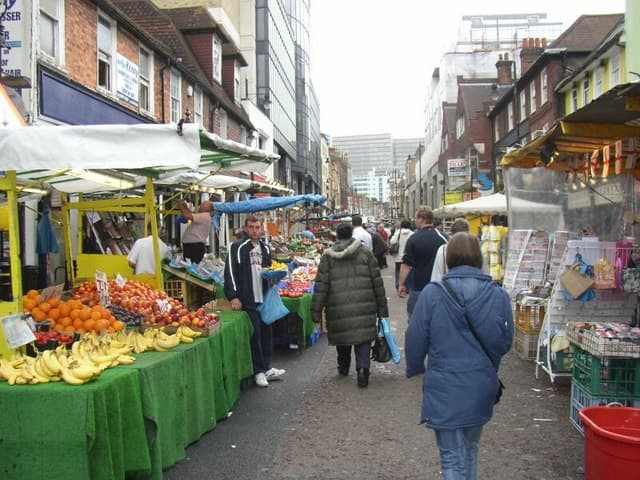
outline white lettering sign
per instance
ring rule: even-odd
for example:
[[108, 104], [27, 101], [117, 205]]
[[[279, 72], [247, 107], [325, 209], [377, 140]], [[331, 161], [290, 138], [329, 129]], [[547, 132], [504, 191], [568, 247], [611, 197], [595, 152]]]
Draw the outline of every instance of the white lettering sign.
[[23, 0], [3, 0], [0, 4], [0, 11], [7, 9], [1, 19], [4, 29], [2, 41], [3, 42], [2, 53], [2, 62], [0, 69], [4, 75], [15, 76], [29, 76], [27, 53], [28, 41], [25, 46], [25, 31], [29, 26], [29, 16], [27, 13], [25, 3], [30, 3]]
[[447, 162], [448, 176], [451, 177], [467, 176], [466, 159], [448, 159]]
[[130, 61], [122, 55], [118, 54], [116, 60], [116, 93], [118, 97], [133, 105], [138, 106], [139, 100], [138, 66]]

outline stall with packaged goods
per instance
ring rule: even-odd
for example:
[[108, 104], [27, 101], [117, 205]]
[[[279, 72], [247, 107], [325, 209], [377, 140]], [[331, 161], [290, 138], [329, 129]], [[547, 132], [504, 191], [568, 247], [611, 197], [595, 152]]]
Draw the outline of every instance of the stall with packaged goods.
[[[315, 343], [322, 331], [313, 323], [311, 315], [311, 300], [319, 253], [311, 240], [307, 238], [294, 237], [278, 244], [280, 240], [272, 238], [272, 244], [276, 244], [274, 255], [275, 264], [286, 271], [278, 281], [277, 285], [284, 304], [291, 314], [274, 325], [274, 342], [294, 348], [303, 347]], [[319, 205], [326, 201], [326, 196], [313, 194], [282, 197], [258, 198], [237, 202], [215, 203], [214, 226], [221, 228], [229, 223], [225, 220], [226, 215], [273, 211], [297, 206]]]
[[[640, 407], [640, 330], [638, 326], [638, 296], [640, 281], [637, 264], [640, 259], [639, 232], [640, 214], [638, 146], [640, 142], [640, 111], [634, 107], [640, 97], [640, 87], [636, 83], [617, 86], [589, 104], [557, 122], [545, 134], [502, 158], [509, 205], [510, 238], [505, 285], [516, 301], [516, 329], [514, 347], [521, 357], [535, 359], [535, 372], [545, 371], [552, 381], [559, 376], [572, 379], [570, 419], [581, 432], [580, 410], [586, 407], [614, 402], [633, 407]], [[514, 199], [534, 201], [558, 208], [558, 214], [540, 216], [524, 225]]]
[[[162, 469], [185, 457], [185, 448], [222, 419], [238, 399], [241, 381], [253, 374], [249, 346], [252, 326], [243, 312], [206, 313], [203, 309], [192, 311], [154, 286], [123, 276], [79, 283], [72, 291], [64, 292], [58, 287], [21, 292], [19, 234], [15, 208], [17, 191], [48, 186], [57, 181], [56, 189], [91, 193], [108, 190], [107, 180], [119, 192], [125, 180], [145, 189], [140, 198], [99, 200], [90, 208], [140, 208], [153, 224], [156, 214], [150, 170], [158, 171], [160, 165], [189, 169], [220, 160], [228, 163], [233, 155], [213, 152], [210, 159], [200, 151], [202, 134], [187, 125], [179, 134], [169, 125], [96, 127], [34, 127], [0, 132], [0, 158], [6, 171], [0, 178], [0, 188], [8, 201], [8, 251], [12, 265], [11, 301], [0, 302], [3, 315], [0, 360], [0, 431], [13, 433], [4, 440], [0, 466], [3, 478], [121, 478], [132, 475], [142, 478], [162, 478]], [[144, 315], [171, 316], [164, 329], [139, 326]], [[41, 411], [73, 411], [72, 415], [42, 417]], [[36, 443], [42, 447], [25, 453], [23, 445]], [[132, 157], [142, 170], [127, 170]], [[72, 243], [67, 233], [64, 243]], [[45, 133], [40, 128], [56, 130]]]

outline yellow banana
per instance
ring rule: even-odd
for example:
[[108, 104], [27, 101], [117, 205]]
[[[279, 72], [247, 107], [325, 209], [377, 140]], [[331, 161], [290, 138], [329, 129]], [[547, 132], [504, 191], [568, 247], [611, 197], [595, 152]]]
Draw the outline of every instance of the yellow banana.
[[182, 326], [178, 329], [184, 337], [185, 336], [186, 336], [193, 339], [200, 337], [202, 334], [202, 332], [197, 331], [187, 326]]
[[120, 364], [125, 365], [133, 363], [136, 359], [135, 357], [128, 355], [121, 355], [117, 358], [117, 362]]
[[77, 377], [71, 373], [70, 369], [66, 368], [62, 368], [61, 371], [61, 377], [65, 382], [66, 383], [72, 385], [81, 385], [87, 382], [87, 380], [84, 380]]
[[0, 376], [5, 380], [9, 381], [13, 376], [15, 382], [15, 377], [19, 372], [12, 366], [10, 362], [0, 358]]
[[71, 364], [68, 369], [74, 377], [87, 381], [99, 375], [100, 370], [96, 367], [89, 366], [85, 364]]
[[48, 383], [49, 381], [50, 374], [44, 364], [41, 360], [41, 358], [37, 358], [32, 367], [34, 375], [40, 383]]
[[177, 346], [180, 342], [180, 338], [174, 334], [170, 336], [165, 334], [165, 336], [158, 336], [154, 341], [154, 349], [161, 351], [166, 351], [171, 349]]
[[45, 350], [42, 355], [42, 360], [46, 367], [51, 373], [52, 376], [58, 374], [60, 370], [60, 364], [56, 355], [50, 350]]
[[[21, 374], [20, 374], [15, 377], [15, 384], [22, 385], [28, 384], [31, 379], [26, 377]], [[11, 382], [8, 383], [12, 384]]]

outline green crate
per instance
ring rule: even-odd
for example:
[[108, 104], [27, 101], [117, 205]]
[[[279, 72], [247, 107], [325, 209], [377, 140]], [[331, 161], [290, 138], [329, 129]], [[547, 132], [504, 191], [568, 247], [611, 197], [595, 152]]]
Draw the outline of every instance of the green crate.
[[607, 357], [599, 358], [579, 348], [575, 348], [573, 356], [573, 381], [591, 395], [605, 395], [628, 399], [640, 399], [640, 359], [632, 358]]

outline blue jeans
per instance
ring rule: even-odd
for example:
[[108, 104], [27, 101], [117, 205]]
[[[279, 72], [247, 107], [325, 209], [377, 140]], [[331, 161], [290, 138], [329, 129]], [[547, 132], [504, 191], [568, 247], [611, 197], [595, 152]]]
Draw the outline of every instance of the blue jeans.
[[421, 292], [421, 290], [416, 290], [410, 289], [407, 301], [407, 306], [408, 320], [410, 321], [413, 311], [417, 302], [418, 297]]
[[482, 426], [448, 430], [439, 429], [435, 431], [437, 444], [440, 451], [441, 470], [445, 480], [476, 480], [477, 472], [478, 445], [482, 431]]

